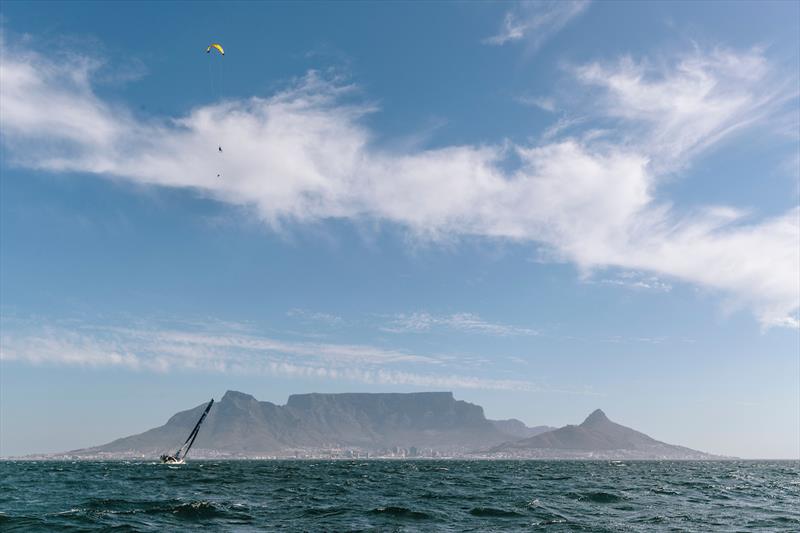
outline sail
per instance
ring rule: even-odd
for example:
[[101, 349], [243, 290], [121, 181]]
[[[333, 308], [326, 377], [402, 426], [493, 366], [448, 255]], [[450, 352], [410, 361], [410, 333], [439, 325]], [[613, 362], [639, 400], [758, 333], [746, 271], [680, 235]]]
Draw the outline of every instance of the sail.
[[199, 431], [199, 429], [209, 412], [214, 402], [212, 398], [206, 407], [200, 418], [189, 435], [184, 443], [174, 456], [178, 461], [187, 455], [195, 440]]

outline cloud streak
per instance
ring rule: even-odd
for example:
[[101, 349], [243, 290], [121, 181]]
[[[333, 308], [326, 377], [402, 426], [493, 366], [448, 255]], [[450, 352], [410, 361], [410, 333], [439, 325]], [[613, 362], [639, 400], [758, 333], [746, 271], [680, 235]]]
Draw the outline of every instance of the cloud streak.
[[513, 8], [506, 12], [501, 30], [495, 35], [483, 40], [484, 44], [499, 46], [514, 42], [524, 41], [528, 43], [529, 50], [535, 51], [546, 41], [558, 32], [572, 20], [584, 12], [589, 5], [589, 0], [536, 0], [519, 2]]
[[[446, 371], [452, 361], [449, 357], [417, 354], [363, 345], [283, 341], [258, 335], [241, 333], [237, 327], [233, 332], [211, 333], [194, 329], [161, 329], [155, 326], [136, 328], [97, 326], [80, 323], [69, 326], [49, 323], [22, 324], [6, 319], [0, 339], [0, 361], [40, 365], [77, 366], [96, 368], [123, 368], [128, 370], [163, 373], [192, 371], [210, 373], [256, 374], [281, 377], [352, 381], [377, 385], [399, 385], [461, 389], [520, 390], [532, 391], [541, 389], [530, 381], [470, 376]], [[426, 367], [436, 371], [421, 372]]]
[[297, 308], [292, 308], [285, 314], [289, 317], [306, 322], [311, 322], [322, 323], [328, 326], [339, 326], [344, 324], [344, 319], [340, 316], [329, 313], [308, 310]]
[[653, 276], [646, 276], [636, 272], [623, 272], [615, 277], [599, 279], [599, 283], [609, 285], [629, 288], [634, 289], [667, 292], [672, 291], [672, 285], [661, 280], [657, 277]]
[[774, 74], [761, 50], [755, 49], [741, 55], [725, 49], [715, 49], [705, 53], [697, 50], [667, 65], [654, 66], [646, 61], [637, 61], [627, 56], [610, 65], [596, 62], [576, 67], [574, 72], [579, 82], [602, 89], [600, 102], [607, 116], [617, 119], [629, 127], [623, 128], [625, 142], [634, 145], [653, 159], [658, 172], [686, 162], [701, 152], [749, 126], [777, 116], [783, 104], [796, 101], [798, 95], [790, 79], [781, 79]]
[[[576, 83], [600, 88], [605, 104], [599, 117], [614, 124], [611, 135], [578, 139], [554, 133], [540, 144], [459, 145], [426, 150], [389, 151], [372, 145], [373, 134], [361, 120], [375, 108], [352, 100], [354, 88], [311, 72], [286, 90], [266, 98], [226, 101], [193, 109], [185, 116], [174, 118], [140, 118], [126, 108], [100, 99], [93, 90], [91, 61], [78, 57], [64, 61], [4, 43], [0, 74], [2, 133], [8, 163], [53, 172], [88, 172], [115, 179], [188, 190], [225, 203], [253, 209], [267, 224], [306, 223], [335, 219], [381, 221], [405, 227], [417, 238], [435, 241], [470, 236], [539, 245], [555, 258], [574, 263], [584, 274], [606, 266], [645, 272], [666, 280], [680, 280], [718, 291], [733, 303], [752, 309], [763, 326], [797, 326], [800, 301], [800, 207], [759, 220], [741, 209], [711, 205], [683, 215], [657, 196], [659, 182], [668, 174], [686, 167], [692, 158], [746, 128], [762, 123], [797, 94], [783, 92], [761, 50], [695, 52], [658, 71], [628, 59], [608, 64], [593, 63], [573, 68]], [[222, 157], [216, 151], [217, 143], [226, 147]], [[519, 163], [509, 169], [510, 155]]]
[[472, 333], [496, 336], [538, 335], [538, 331], [530, 328], [487, 322], [477, 315], [470, 313], [457, 313], [449, 315], [436, 316], [426, 312], [418, 312], [409, 314], [399, 314], [395, 316], [385, 325], [381, 329], [390, 333], [426, 332], [438, 328], [444, 328], [467, 333]]

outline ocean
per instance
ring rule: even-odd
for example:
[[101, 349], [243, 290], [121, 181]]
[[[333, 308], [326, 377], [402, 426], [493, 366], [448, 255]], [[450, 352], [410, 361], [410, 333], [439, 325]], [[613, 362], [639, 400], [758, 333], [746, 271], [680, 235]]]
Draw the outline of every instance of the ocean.
[[148, 462], [60, 462], [0, 461], [0, 530], [7, 531], [310, 531], [485, 531], [525, 530], [606, 532], [671, 531], [800, 531], [800, 461], [673, 462], [384, 460], [362, 461], [216, 461], [191, 459], [187, 464], [171, 466]]

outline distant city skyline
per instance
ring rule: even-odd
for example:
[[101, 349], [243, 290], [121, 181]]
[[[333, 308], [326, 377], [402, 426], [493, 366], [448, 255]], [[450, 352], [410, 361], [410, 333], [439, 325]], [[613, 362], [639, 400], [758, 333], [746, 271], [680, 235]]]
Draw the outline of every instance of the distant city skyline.
[[[597, 408], [656, 439], [716, 454], [758, 458], [800, 458], [800, 4], [791, 2], [573, 2], [501, 3], [3, 3], [0, 35], [0, 456], [55, 452], [90, 446], [163, 424], [170, 414], [235, 389], [281, 405], [292, 393], [453, 391], [457, 399], [482, 405], [491, 419], [517, 418], [531, 426], [575, 423]], [[211, 42], [223, 43], [225, 57], [204, 53]]]

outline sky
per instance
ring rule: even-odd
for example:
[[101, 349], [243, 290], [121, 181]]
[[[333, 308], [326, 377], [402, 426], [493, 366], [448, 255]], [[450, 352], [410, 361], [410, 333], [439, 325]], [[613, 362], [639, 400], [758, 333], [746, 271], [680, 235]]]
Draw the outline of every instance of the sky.
[[[3, 2], [0, 26], [0, 456], [55, 452], [95, 445], [161, 425], [174, 413], [236, 389], [282, 405], [291, 393], [453, 391], [456, 398], [480, 404], [489, 418], [517, 418], [531, 425], [579, 423], [594, 409], [663, 441], [726, 455], [755, 458], [800, 458], [800, 4], [793, 2], [576, 2], [311, 3]], [[221, 42], [226, 55], [204, 53], [211, 42]]]

